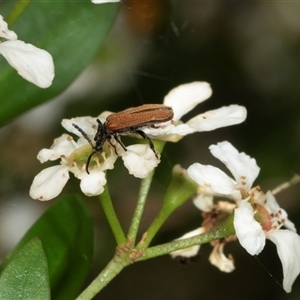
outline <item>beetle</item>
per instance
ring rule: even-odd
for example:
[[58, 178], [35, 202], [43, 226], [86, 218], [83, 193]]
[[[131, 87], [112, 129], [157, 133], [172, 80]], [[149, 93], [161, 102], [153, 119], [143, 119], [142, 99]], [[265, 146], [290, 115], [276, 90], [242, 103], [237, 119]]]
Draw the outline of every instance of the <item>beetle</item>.
[[147, 126], [155, 127], [155, 125], [169, 121], [173, 119], [174, 113], [172, 108], [163, 104], [147, 104], [128, 109], [120, 112], [111, 114], [107, 117], [105, 122], [103, 123], [98, 119], [96, 120], [98, 124], [97, 131], [94, 138], [95, 145], [85, 132], [80, 127], [73, 123], [72, 125], [79, 131], [92, 147], [93, 151], [88, 157], [86, 165], [86, 172], [90, 175], [88, 168], [92, 158], [95, 153], [101, 153], [103, 149], [103, 146], [106, 141], [110, 143], [114, 149], [117, 155], [118, 155], [115, 145], [112, 144], [111, 139], [114, 138], [116, 142], [120, 144], [125, 151], [127, 151], [125, 146], [118, 137], [118, 135], [127, 135], [132, 133], [140, 135], [142, 138], [147, 139], [150, 147], [158, 159], [158, 156], [151, 139], [140, 128]]

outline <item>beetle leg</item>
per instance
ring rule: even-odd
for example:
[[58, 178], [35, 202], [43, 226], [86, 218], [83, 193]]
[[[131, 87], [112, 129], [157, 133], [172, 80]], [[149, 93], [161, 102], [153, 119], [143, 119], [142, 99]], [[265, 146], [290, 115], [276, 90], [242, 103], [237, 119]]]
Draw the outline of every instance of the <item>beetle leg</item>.
[[113, 142], [109, 141], [111, 140], [109, 139], [107, 140], [109, 144], [113, 147], [116, 155], [119, 156], [115, 145], [111, 143]]
[[137, 133], [138, 134], [143, 138], [148, 140], [150, 148], [151, 148], [155, 155], [158, 160], [158, 154], [156, 150], [155, 149], [154, 145], [152, 141], [148, 136], [148, 135], [141, 130], [134, 130], [133, 132]]
[[[113, 133], [114, 139], [115, 139], [117, 143], [119, 143], [124, 150], [124, 151], [128, 151], [127, 150], [125, 146], [121, 141], [116, 133]], [[115, 149], [117, 155], [118, 155], [117, 152], [116, 148], [109, 140], [109, 142]]]

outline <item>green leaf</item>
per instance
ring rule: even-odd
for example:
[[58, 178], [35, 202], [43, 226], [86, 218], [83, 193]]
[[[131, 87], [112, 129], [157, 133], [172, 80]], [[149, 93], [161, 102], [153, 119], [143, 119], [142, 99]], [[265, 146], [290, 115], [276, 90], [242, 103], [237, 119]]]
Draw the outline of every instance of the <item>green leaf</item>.
[[14, 69], [4, 59], [0, 54], [0, 92], [1, 98], [0, 125], [3, 124], [23, 112], [54, 97], [64, 90], [80, 73], [89, 64], [99, 48], [103, 44], [116, 15], [118, 5], [111, 3], [100, 5], [93, 5], [90, 0], [72, 1], [62, 0], [60, 1], [33, 1], [26, 2], [18, 1], [13, 8], [10, 0], [0, 5], [1, 10], [8, 14], [3, 15], [4, 19], [9, 22], [9, 29], [14, 30], [17, 34], [19, 39], [48, 51], [53, 56], [55, 67], [55, 77], [52, 86], [47, 89], [43, 89], [39, 88], [20, 77]]
[[0, 299], [50, 299], [50, 290], [49, 283], [47, 262], [40, 239], [33, 239], [28, 243], [15, 255], [13, 259], [0, 276]]
[[30, 240], [35, 237], [39, 237], [42, 243], [48, 261], [49, 275], [52, 299], [74, 299], [78, 294], [89, 270], [91, 265], [93, 253], [93, 226], [90, 214], [84, 203], [79, 197], [71, 196], [67, 196], [58, 201], [45, 213], [37, 221], [26, 234], [17, 246], [1, 265], [0, 271], [15, 257], [17, 251], [22, 247]]

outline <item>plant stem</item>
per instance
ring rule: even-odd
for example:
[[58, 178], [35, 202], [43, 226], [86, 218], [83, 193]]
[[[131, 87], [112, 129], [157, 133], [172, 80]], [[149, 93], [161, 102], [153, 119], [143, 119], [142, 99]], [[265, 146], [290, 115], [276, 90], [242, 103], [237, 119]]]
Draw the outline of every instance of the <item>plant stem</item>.
[[[153, 169], [149, 175], [141, 181], [141, 185], [137, 202], [132, 221], [129, 229], [128, 238], [132, 241], [132, 245], [135, 245], [136, 238], [140, 224], [146, 201], [152, 181], [154, 175], [155, 169]], [[155, 149], [161, 154], [166, 143], [162, 141], [158, 141], [154, 140], [153, 142], [155, 146]]]
[[137, 249], [147, 248], [158, 231], [170, 215], [171, 214], [165, 214], [164, 211], [161, 210], [158, 214], [158, 215], [151, 224], [146, 232], [145, 239], [141, 241], [140, 242], [137, 246]]
[[138, 198], [137, 203], [132, 220], [132, 222], [129, 230], [128, 237], [132, 242], [134, 244], [136, 243], [135, 242], [140, 223], [147, 197], [152, 181], [152, 180], [154, 173], [154, 169], [146, 178], [142, 179]]
[[129, 259], [128, 260], [125, 256], [121, 256], [115, 255], [114, 257], [109, 263], [106, 267], [94, 280], [76, 299], [77, 300], [89, 300], [91, 299], [98, 293], [115, 277], [119, 274], [122, 269], [131, 263]]
[[147, 248], [151, 242], [154, 237], [162, 226], [172, 213], [193, 195], [196, 193], [198, 187], [187, 175], [186, 170], [182, 168], [178, 165], [175, 165], [172, 171], [172, 176], [165, 195], [162, 206], [157, 216], [150, 225], [148, 229], [144, 235], [144, 239], [137, 245], [137, 249]]
[[104, 191], [99, 197], [101, 204], [107, 219], [109, 223], [115, 238], [116, 242], [118, 246], [125, 245], [126, 243], [126, 237], [118, 219], [113, 206], [110, 195], [107, 185], [105, 185], [104, 190]]
[[136, 259], [136, 261], [140, 261], [145, 260], [170, 253], [174, 251], [198, 245], [207, 243], [211, 241], [227, 237], [235, 234], [235, 230], [233, 224], [233, 213], [221, 224], [209, 231], [193, 237], [185, 239], [180, 240], [176, 240], [168, 243], [157, 246], [151, 247], [144, 250], [144, 255]]

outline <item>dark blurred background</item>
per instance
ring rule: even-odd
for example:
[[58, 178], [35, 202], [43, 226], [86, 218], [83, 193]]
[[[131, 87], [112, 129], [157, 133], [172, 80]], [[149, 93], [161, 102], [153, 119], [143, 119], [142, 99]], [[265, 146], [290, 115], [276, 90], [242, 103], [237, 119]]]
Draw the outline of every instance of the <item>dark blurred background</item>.
[[[44, 167], [35, 159], [39, 149], [50, 147], [54, 138], [65, 132], [59, 124], [62, 118], [86, 115], [96, 116], [104, 110], [118, 111], [146, 103], [162, 103], [164, 96], [173, 88], [181, 84], [196, 81], [207, 81], [212, 85], [213, 96], [186, 116], [187, 120], [198, 113], [232, 104], [244, 105], [249, 112], [245, 123], [209, 132], [193, 134], [174, 144], [168, 143], [156, 174], [142, 222], [142, 232], [146, 230], [161, 205], [162, 197], [169, 179], [172, 166], [179, 163], [186, 169], [193, 162], [222, 166], [209, 152], [207, 146], [227, 139], [239, 150], [255, 158], [262, 171], [256, 182], [266, 191], [289, 179], [295, 173], [299, 173], [300, 129], [300, 4], [296, 2], [154, 1], [122, 1], [117, 20], [105, 44], [89, 68], [85, 70], [69, 89], [56, 99], [26, 114], [0, 131], [0, 168], [4, 171], [0, 183], [1, 198], [0, 219], [0, 256], [5, 256], [26, 230], [51, 203], [39, 203], [29, 198], [28, 191], [34, 176]], [[224, 248], [235, 257], [236, 270], [230, 274], [221, 273], [207, 261], [212, 248], [207, 244], [201, 248], [199, 261], [183, 266], [166, 256], [132, 265], [121, 273], [96, 299], [300, 299], [300, 278], [296, 280], [291, 294], [286, 294], [280, 285], [282, 281], [281, 267], [274, 244], [269, 243], [258, 258], [250, 256], [237, 242]], [[108, 173], [108, 182], [116, 209], [124, 228], [128, 228], [132, 215], [140, 181], [130, 176], [119, 160], [114, 170]], [[87, 202], [92, 211], [96, 226], [95, 247], [95, 261], [89, 281], [104, 267], [114, 253], [115, 243], [100, 206], [96, 198], [88, 198]], [[177, 210], [164, 226], [152, 244], [163, 243], [174, 239], [201, 224], [200, 213], [190, 201]], [[292, 221], [300, 228], [300, 186], [295, 186], [277, 195], [277, 199], [281, 206], [287, 210]], [[79, 191], [78, 180], [72, 179], [64, 189], [63, 193]], [[123, 138], [125, 145], [132, 143], [132, 138]]]

